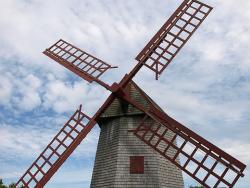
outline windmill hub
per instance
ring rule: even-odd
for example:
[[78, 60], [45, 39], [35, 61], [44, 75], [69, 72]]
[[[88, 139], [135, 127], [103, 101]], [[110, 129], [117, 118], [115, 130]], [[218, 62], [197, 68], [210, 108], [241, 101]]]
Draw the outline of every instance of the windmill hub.
[[121, 87], [120, 85], [115, 82], [116, 83], [113, 83], [111, 87], [111, 91], [118, 96], [124, 96], [125, 94], [125, 93]]

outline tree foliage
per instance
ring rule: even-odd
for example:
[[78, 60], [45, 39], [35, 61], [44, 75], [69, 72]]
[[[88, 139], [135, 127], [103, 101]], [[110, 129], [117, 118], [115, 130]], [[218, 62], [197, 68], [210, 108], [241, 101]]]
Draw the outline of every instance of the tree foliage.
[[[15, 183], [11, 183], [9, 186], [5, 185], [4, 184], [2, 179], [0, 179], [0, 188], [14, 188], [15, 187]], [[19, 188], [24, 188], [24, 186], [23, 186]]]

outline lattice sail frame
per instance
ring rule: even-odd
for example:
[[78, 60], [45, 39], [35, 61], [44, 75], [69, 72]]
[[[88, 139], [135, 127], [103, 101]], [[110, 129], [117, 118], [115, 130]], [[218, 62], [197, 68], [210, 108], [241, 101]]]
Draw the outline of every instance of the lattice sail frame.
[[82, 50], [65, 41], [61, 39], [58, 41], [49, 48], [44, 51], [43, 53], [54, 60], [75, 73], [79, 76], [88, 81], [89, 82], [91, 82], [98, 79], [104, 72], [112, 68], [117, 68], [116, 66], [112, 66], [105, 62]]
[[95, 121], [93, 120], [81, 111], [81, 105], [71, 117], [63, 127], [34, 162], [19, 180], [16, 185], [16, 188], [24, 186], [26, 188], [43, 187], [51, 177], [63, 163], [74, 150], [95, 124]]
[[143, 63], [147, 67], [155, 72], [156, 76], [156, 79], [158, 79], [160, 75], [184, 45], [197, 29], [212, 10], [212, 7], [205, 4], [196, 0], [185, 0], [181, 5], [175, 12], [167, 21], [155, 35], [145, 47], [137, 56], [135, 59]]
[[[163, 121], [152, 114], [159, 112], [157, 109], [153, 109], [154, 113], [151, 110], [150, 117], [146, 114], [137, 128], [134, 132], [135, 135], [145, 143], [150, 146], [159, 153], [204, 186], [209, 187], [233, 187], [237, 181], [243, 174], [245, 167], [241, 162], [226, 153], [199, 136], [195, 133], [189, 130], [172, 118], [165, 116]], [[158, 122], [162, 122], [155, 125], [155, 120], [151, 118], [153, 116]], [[150, 121], [146, 119], [151, 119], [151, 123], [145, 123]], [[175, 151], [171, 152], [168, 151]]]

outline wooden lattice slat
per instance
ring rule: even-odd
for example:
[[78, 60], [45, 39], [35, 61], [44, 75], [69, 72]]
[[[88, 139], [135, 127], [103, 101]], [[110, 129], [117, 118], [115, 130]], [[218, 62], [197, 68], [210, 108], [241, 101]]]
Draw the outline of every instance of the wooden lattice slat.
[[[153, 119], [150, 118], [154, 123], [145, 123], [151, 121], [147, 120], [150, 117], [146, 115], [138, 127], [133, 133], [144, 142], [173, 163], [205, 187], [233, 187], [239, 178], [243, 176], [243, 172], [246, 166], [242, 163], [196, 134], [168, 116], [164, 116], [162, 119], [152, 114], [161, 113], [156, 109], [154, 109], [154, 113], [151, 112], [151, 117], [153, 116], [161, 123], [155, 124]], [[170, 137], [169, 135], [174, 135]]]
[[154, 71], [156, 74], [156, 80], [159, 76], [180, 50], [196, 30], [213, 8], [209, 6], [196, 0], [185, 0], [180, 6], [161, 28], [145, 47], [137, 56], [136, 59], [141, 62], [147, 67]]
[[88, 81], [89, 82], [91, 82], [99, 78], [103, 73], [109, 69], [113, 68], [117, 68], [118, 67], [113, 67], [103, 61], [84, 51], [61, 39], [60, 40], [44, 51], [43, 53], [54, 60], [75, 73], [79, 76]]
[[90, 118], [85, 114], [81, 110], [81, 105], [71, 117], [68, 121], [58, 133], [44, 150], [30, 167], [19, 180], [16, 185], [17, 188], [23, 186], [26, 188], [43, 187], [45, 184], [63, 163], [74, 150], [82, 140], [85, 137], [95, 124], [95, 121]]

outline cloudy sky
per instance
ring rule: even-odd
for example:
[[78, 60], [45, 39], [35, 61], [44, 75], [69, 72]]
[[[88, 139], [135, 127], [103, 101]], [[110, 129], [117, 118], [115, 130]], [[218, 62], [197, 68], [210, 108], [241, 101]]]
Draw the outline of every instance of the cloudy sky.
[[[125, 73], [132, 69], [136, 62], [134, 58], [144, 46], [183, 0], [129, 0], [125, 1], [111, 0], [102, 1], [98, 0], [53, 0], [0, 0], [0, 177], [7, 183], [17, 180], [53, 137], [71, 114], [75, 111], [79, 104], [83, 104], [84, 111], [89, 115], [93, 115], [109, 93], [99, 86], [94, 84], [90, 85], [40, 53], [56, 41], [61, 38], [67, 41], [113, 65], [118, 65], [120, 68], [108, 72], [101, 78], [109, 83], [120, 80]], [[246, 164], [250, 166], [250, 55], [249, 51], [250, 47], [250, 1], [242, 0], [206, 0], [205, 2], [214, 7], [213, 11], [179, 54], [161, 76], [159, 81], [154, 81], [154, 74], [148, 68], [143, 68], [134, 79], [168, 114]], [[89, 187], [99, 133], [99, 129], [97, 125], [46, 186], [50, 188], [64, 187], [85, 188]], [[240, 179], [236, 187], [245, 188], [250, 187], [250, 172], [248, 167], [245, 177]], [[193, 180], [185, 175], [185, 186], [196, 184]]]

